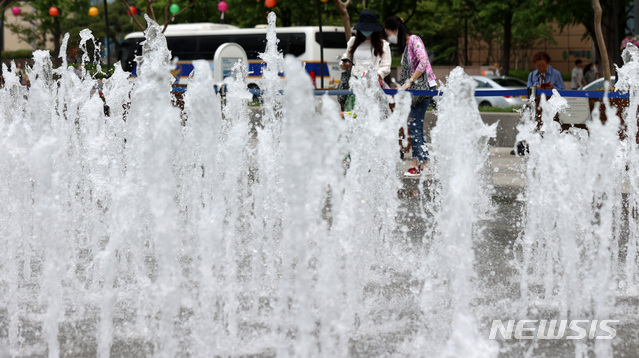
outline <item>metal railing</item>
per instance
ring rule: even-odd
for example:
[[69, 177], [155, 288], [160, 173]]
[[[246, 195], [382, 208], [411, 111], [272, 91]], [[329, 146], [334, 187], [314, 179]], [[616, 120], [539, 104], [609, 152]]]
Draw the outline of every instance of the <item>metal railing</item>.
[[[492, 97], [511, 96], [515, 97], [522, 96], [527, 96], [529, 99], [534, 89], [534, 95], [539, 96], [543, 94], [550, 97], [554, 91], [534, 88], [528, 89], [504, 90], [475, 90], [475, 97]], [[604, 91], [565, 90], [558, 90], [558, 93], [563, 97], [601, 98], [603, 98], [606, 92]], [[350, 90], [315, 90], [314, 95], [327, 95], [331, 96], [344, 95], [350, 95], [354, 93]], [[436, 90], [405, 90], [415, 96], [431, 96], [429, 97], [441, 96], [443, 92]], [[629, 93], [625, 93], [610, 91], [607, 98], [614, 98], [629, 99]], [[398, 93], [398, 89], [382, 89], [387, 95], [394, 95]], [[187, 92], [187, 87], [182, 86], [173, 88], [173, 92]], [[255, 89], [249, 89], [250, 93], [257, 95], [263, 94], [263, 90]], [[217, 87], [215, 89], [216, 93], [219, 91]]]

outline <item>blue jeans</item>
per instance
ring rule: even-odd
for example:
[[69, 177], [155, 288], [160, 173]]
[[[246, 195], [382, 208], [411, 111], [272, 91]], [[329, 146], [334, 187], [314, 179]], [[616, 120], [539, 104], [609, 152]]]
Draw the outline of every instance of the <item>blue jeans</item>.
[[412, 153], [412, 157], [417, 159], [418, 163], [421, 163], [429, 161], [429, 153], [425, 146], [424, 131], [424, 119], [426, 111], [432, 99], [430, 98], [411, 108], [409, 115], [408, 129], [411, 137]]

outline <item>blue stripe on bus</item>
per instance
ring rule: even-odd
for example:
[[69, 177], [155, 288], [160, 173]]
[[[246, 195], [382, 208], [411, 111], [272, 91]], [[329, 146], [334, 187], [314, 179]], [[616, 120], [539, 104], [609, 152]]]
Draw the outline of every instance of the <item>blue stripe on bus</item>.
[[[249, 76], [254, 77], [258, 77], [262, 76], [263, 70], [266, 66], [266, 62], [249, 62]], [[318, 62], [304, 62], [306, 72], [310, 74], [313, 70], [318, 78], [320, 75], [321, 64]], [[325, 61], [323, 64], [324, 70], [324, 77], [330, 77], [330, 73], [329, 70], [328, 65]], [[279, 73], [278, 76], [284, 76], [284, 73]]]

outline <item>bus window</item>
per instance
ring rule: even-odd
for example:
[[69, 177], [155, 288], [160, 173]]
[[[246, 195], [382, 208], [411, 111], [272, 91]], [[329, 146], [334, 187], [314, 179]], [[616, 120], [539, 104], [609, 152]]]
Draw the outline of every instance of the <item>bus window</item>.
[[[344, 32], [322, 32], [323, 48], [346, 49], [347, 44]], [[320, 34], [318, 31], [315, 35], [315, 41], [320, 45]]]
[[259, 60], [259, 54], [264, 52], [266, 47], [266, 34], [242, 34], [240, 35], [229, 35], [227, 42], [234, 42], [240, 45], [245, 51], [247, 55], [248, 60]]
[[277, 36], [280, 41], [278, 44], [278, 49], [285, 55], [290, 54], [294, 56], [298, 57], [302, 55], [306, 52], [306, 35], [303, 33], [285, 33], [281, 34], [277, 34]]
[[142, 48], [141, 43], [144, 40], [141, 38], [130, 38], [123, 42], [120, 48], [120, 53], [119, 57], [121, 64], [123, 70], [131, 72], [135, 65], [135, 56], [139, 56], [142, 52]]
[[168, 48], [171, 52], [172, 57], [178, 57], [179, 61], [188, 60], [192, 60], [202, 58], [197, 51], [197, 41], [195, 37], [167, 37], [167, 44]]
[[202, 36], [198, 38], [198, 49], [200, 56], [200, 58], [209, 60], [213, 60], [215, 52], [219, 46], [227, 42], [227, 38], [220, 36]]

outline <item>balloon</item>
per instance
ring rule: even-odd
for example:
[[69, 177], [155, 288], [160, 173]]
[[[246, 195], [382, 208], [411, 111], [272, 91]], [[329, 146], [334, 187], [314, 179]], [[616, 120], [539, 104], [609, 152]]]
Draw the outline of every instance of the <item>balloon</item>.
[[266, 6], [270, 8], [274, 7], [275, 5], [276, 7], [276, 0], [266, 0], [265, 3]]
[[58, 16], [59, 12], [59, 10], [55, 7], [51, 7], [49, 10], [49, 15], [53, 17], [54, 17]]
[[218, 4], [218, 9], [220, 12], [224, 12], [228, 10], [228, 4], [224, 1], [220, 1]]
[[179, 5], [175, 4], [172, 4], [169, 9], [170, 13], [174, 15], [178, 13], [180, 10], [180, 9]]
[[130, 10], [126, 12], [130, 15], [132, 14], [133, 15], [137, 15], [138, 13], [137, 8], [136, 10], [135, 6], [130, 6], [129, 9]]
[[90, 7], [89, 12], [88, 10], [88, 15], [92, 17], [96, 17], [98, 15], [98, 11], [97, 7]]
[[21, 14], [21, 9], [18, 7], [16, 6], [12, 8], [12, 11], [13, 15], [17, 16]]

